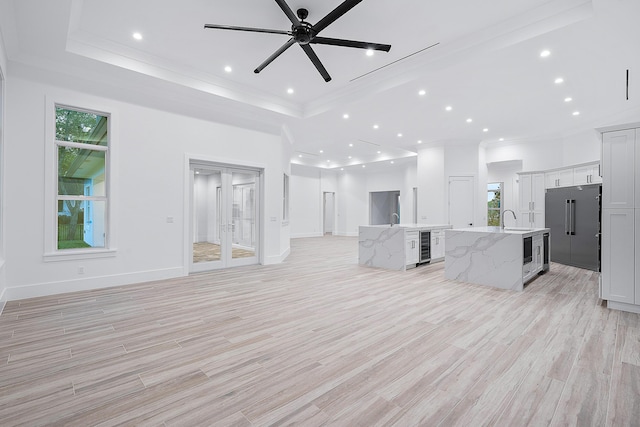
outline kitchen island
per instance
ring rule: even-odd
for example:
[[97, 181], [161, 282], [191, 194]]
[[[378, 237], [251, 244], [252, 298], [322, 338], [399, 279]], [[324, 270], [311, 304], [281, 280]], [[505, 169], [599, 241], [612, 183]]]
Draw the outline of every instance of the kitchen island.
[[549, 251], [548, 242], [549, 228], [504, 228], [487, 226], [445, 230], [445, 278], [453, 280], [511, 290], [522, 291], [525, 284], [548, 266]]
[[359, 227], [359, 264], [371, 267], [376, 267], [394, 270], [405, 270], [426, 262], [442, 261], [444, 259], [445, 241], [444, 230], [452, 227], [447, 224], [402, 224], [392, 225], [386, 224], [384, 225], [368, 225]]

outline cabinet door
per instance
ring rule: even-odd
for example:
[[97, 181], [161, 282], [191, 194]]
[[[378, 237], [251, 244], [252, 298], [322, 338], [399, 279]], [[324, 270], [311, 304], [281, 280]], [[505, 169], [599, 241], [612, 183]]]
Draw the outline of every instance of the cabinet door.
[[602, 195], [602, 209], [615, 208], [634, 208], [634, 198], [635, 189], [634, 183], [636, 179], [634, 170], [635, 158], [635, 138], [636, 130], [624, 130], [620, 131], [603, 133], [602, 152], [602, 176], [603, 180]]
[[574, 178], [573, 169], [571, 168], [569, 169], [564, 169], [559, 171], [558, 174], [559, 186], [561, 187], [565, 187], [574, 185]]
[[602, 211], [601, 261], [602, 287], [602, 299], [631, 304], [635, 303], [635, 264], [636, 256], [634, 252], [635, 242], [634, 224], [636, 220], [634, 209], [607, 209]]
[[406, 262], [405, 260], [406, 265], [417, 264], [419, 261], [419, 241], [418, 236], [420, 235], [416, 232], [406, 232], [405, 237], [406, 247], [405, 254]]
[[531, 210], [532, 190], [532, 174], [520, 174], [519, 177], [519, 211], [527, 211]]
[[438, 259], [444, 257], [444, 235], [443, 231], [439, 230], [431, 230], [431, 260]]
[[590, 183], [595, 184], [602, 183], [602, 180], [600, 168], [600, 164], [592, 165], [592, 169], [590, 179]]
[[532, 177], [531, 202], [531, 206], [530, 210], [544, 213], [545, 187], [545, 175], [541, 173], [539, 174], [533, 174]]
[[598, 164], [594, 165], [589, 165], [573, 168], [573, 184], [576, 185], [597, 184], [602, 182], [600, 176], [599, 165]]
[[553, 172], [549, 172], [545, 173], [545, 187], [548, 188], [554, 188], [558, 187], [559, 182], [558, 181], [558, 177], [559, 175], [557, 171], [551, 171]]

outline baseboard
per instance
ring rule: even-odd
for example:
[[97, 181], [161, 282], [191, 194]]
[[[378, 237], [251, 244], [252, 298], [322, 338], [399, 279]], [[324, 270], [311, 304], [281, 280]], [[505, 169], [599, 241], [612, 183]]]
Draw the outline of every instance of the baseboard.
[[121, 286], [151, 281], [167, 279], [184, 276], [182, 267], [175, 267], [166, 269], [154, 270], [123, 274], [80, 279], [34, 284], [25, 286], [9, 287], [5, 289], [5, 298], [9, 301], [74, 292], [91, 290]]
[[359, 233], [357, 231], [355, 232], [334, 232], [334, 235], [338, 236], [349, 237], [358, 237]]
[[269, 265], [278, 264], [284, 261], [290, 254], [290, 248], [289, 246], [284, 252], [277, 256], [275, 256], [265, 257], [264, 261], [264, 265]]
[[291, 238], [303, 238], [318, 237], [322, 237], [324, 233], [320, 232], [314, 232], [312, 233], [301, 233], [293, 234], [292, 233]]
[[607, 301], [607, 308], [623, 311], [634, 313], [640, 313], [640, 305], [636, 305], [632, 304], [616, 302], [612, 301]]
[[6, 296], [7, 292], [5, 287], [0, 294], [0, 315], [1, 315], [6, 304]]

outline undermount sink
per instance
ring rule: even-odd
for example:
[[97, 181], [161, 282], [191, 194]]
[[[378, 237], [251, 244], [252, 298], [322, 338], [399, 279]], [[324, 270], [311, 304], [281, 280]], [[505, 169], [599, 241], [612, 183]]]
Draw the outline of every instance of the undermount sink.
[[505, 227], [504, 230], [507, 231], [521, 231], [525, 232], [528, 231], [533, 231], [533, 229], [532, 228], [518, 227]]

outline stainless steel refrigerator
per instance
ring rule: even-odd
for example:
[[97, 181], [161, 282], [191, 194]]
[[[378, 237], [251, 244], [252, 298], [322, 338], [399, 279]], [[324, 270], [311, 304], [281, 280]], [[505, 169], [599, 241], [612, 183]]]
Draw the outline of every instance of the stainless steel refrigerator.
[[545, 226], [550, 229], [550, 261], [600, 272], [600, 207], [601, 185], [596, 184], [552, 189], [547, 190], [545, 198]]

